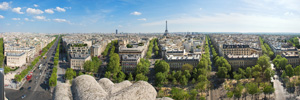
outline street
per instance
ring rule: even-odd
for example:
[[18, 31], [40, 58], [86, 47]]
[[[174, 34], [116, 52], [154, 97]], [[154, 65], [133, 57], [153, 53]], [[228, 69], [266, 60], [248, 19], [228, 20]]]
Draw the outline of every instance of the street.
[[[283, 86], [279, 79], [278, 74], [277, 76], [277, 72], [272, 79], [271, 77], [271, 82], [275, 83], [274, 84], [273, 86], [275, 90], [275, 100], [286, 100], [286, 95], [284, 95], [288, 92], [285, 91]], [[271, 68], [275, 71], [274, 65], [270, 60], [271, 66]]]
[[45, 59], [42, 58], [40, 63], [35, 66], [38, 67], [41, 63], [43, 67], [41, 69], [37, 68], [36, 68], [33, 72], [33, 75], [30, 81], [26, 81], [20, 89], [21, 90], [5, 89], [6, 95], [9, 100], [20, 100], [23, 95], [25, 95], [27, 96], [23, 99], [26, 100], [51, 100], [52, 98], [49, 85], [47, 84], [49, 83], [48, 80], [49, 79], [51, 75], [52, 69], [54, 67], [53, 62], [57, 45], [58, 43], [58, 38], [56, 41], [50, 49], [49, 49], [47, 54], [46, 55], [47, 58]]

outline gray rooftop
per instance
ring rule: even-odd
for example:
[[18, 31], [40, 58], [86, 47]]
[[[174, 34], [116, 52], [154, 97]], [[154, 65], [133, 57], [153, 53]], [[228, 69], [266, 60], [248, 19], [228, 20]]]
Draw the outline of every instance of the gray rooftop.
[[25, 54], [25, 52], [19, 53], [11, 53], [7, 52], [6, 55], [7, 56], [21, 56]]

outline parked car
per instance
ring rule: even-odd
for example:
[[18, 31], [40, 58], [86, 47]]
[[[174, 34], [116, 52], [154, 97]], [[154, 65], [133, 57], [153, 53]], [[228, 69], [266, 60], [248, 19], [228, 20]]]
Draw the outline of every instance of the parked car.
[[30, 88], [32, 87], [28, 87], [28, 90], [32, 89]]
[[27, 95], [22, 95], [21, 99], [22, 98], [23, 100], [26, 96]]

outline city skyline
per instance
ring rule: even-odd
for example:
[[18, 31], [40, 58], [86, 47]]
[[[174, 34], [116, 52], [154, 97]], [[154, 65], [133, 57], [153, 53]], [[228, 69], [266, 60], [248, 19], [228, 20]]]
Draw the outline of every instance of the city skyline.
[[78, 1], [68, 0], [62, 1], [58, 0], [50, 1], [36, 1], [32, 0], [27, 1], [7, 0], [0, 2], [0, 32], [25, 32], [48, 33], [91, 33], [95, 32], [100, 33], [113, 33], [117, 28], [120, 33], [124, 32], [135, 33], [149, 33], [158, 32], [163, 33], [165, 29], [165, 22], [167, 19], [169, 23], [168, 28], [170, 33], [175, 32], [300, 32], [299, 23], [300, 1], [294, 0], [252, 0], [224, 1], [211, 0], [209, 1], [202, 1], [190, 0], [186, 1], [172, 0], [157, 0], [153, 1], [139, 0], [122, 0], [100, 1], [93, 0], [89, 1]]

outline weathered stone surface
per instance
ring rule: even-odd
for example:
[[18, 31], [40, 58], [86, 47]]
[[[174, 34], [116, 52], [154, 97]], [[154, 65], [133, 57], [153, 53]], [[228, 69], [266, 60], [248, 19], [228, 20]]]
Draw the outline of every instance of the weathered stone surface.
[[109, 92], [114, 85], [114, 83], [108, 79], [107, 78], [103, 78], [98, 81], [98, 82], [103, 89], [107, 92], [109, 93]]
[[73, 99], [76, 100], [102, 100], [108, 95], [105, 91], [92, 76], [86, 75], [81, 75], [74, 79], [72, 83], [72, 89]]
[[111, 88], [110, 93], [111, 94], [115, 93], [127, 87], [132, 85], [133, 84], [129, 81], [127, 80], [125, 81], [124, 81], [120, 83], [115, 84], [115, 85]]
[[62, 83], [58, 83], [56, 87], [55, 88], [53, 98], [53, 100], [72, 100], [72, 96], [69, 84]]
[[133, 84], [129, 81], [124, 81], [120, 83], [115, 84], [108, 79], [107, 78], [103, 78], [98, 81], [98, 82], [92, 77], [88, 75], [81, 75], [74, 79], [72, 83], [71, 90], [69, 85], [65, 83], [60, 84], [59, 83], [55, 89], [53, 99], [56, 100], [173, 100], [170, 98], [165, 97], [163, 98], [156, 98], [157, 93], [153, 86], [147, 82], [143, 81], [138, 81]]
[[158, 98], [155, 100], [174, 100], [172, 98], [168, 97], [164, 97], [162, 98]]
[[156, 98], [157, 93], [153, 86], [148, 83], [144, 81], [139, 81], [135, 83], [130, 86], [123, 89], [115, 93], [114, 93], [105, 99], [110, 100], [155, 100]]

